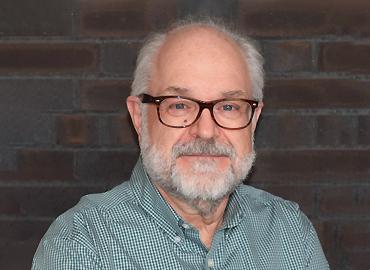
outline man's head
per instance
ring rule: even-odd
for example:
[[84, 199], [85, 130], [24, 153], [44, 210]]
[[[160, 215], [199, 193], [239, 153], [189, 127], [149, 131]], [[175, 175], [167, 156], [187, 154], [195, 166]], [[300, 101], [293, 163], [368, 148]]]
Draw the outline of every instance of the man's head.
[[[179, 24], [164, 34], [158, 34], [152, 37], [143, 48], [139, 56], [133, 84], [132, 96], [128, 97], [127, 103], [135, 128], [138, 134], [144, 165], [151, 180], [165, 191], [188, 202], [197, 208], [202, 200], [214, 205], [230, 194], [247, 175], [254, 161], [253, 135], [262, 106], [262, 97], [263, 77], [261, 57], [248, 39], [244, 39], [211, 22]], [[191, 99], [166, 99], [156, 100], [157, 104], [144, 103], [136, 96], [143, 93], [154, 97], [173, 96], [182, 96]], [[199, 109], [197, 100], [208, 102], [222, 99], [229, 99], [211, 107], [207, 106], [195, 117]], [[255, 102], [247, 100], [260, 101], [260, 106]]]

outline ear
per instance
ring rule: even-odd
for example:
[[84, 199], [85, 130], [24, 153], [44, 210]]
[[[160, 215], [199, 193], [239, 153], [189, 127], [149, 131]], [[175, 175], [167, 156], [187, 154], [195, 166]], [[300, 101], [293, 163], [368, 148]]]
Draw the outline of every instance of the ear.
[[262, 111], [264, 105], [262, 100], [258, 102], [258, 106], [255, 110], [252, 121], [252, 131], [254, 134], [258, 121], [258, 120]]
[[141, 113], [140, 101], [138, 97], [136, 96], [128, 96], [128, 98], [126, 100], [127, 107], [132, 120], [133, 125], [137, 133], [139, 142], [141, 141], [141, 125], [142, 117]]

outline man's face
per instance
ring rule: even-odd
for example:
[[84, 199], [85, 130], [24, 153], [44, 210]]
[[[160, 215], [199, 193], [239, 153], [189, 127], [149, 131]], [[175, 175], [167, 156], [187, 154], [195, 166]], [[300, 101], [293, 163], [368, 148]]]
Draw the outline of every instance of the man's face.
[[[195, 200], [200, 199], [212, 201], [219, 200], [226, 196], [244, 179], [252, 164], [254, 156], [253, 147], [253, 134], [260, 110], [258, 107], [254, 118], [249, 126], [240, 130], [228, 130], [217, 126], [207, 109], [203, 111], [201, 116], [192, 126], [185, 128], [173, 128], [163, 125], [158, 118], [155, 105], [146, 105], [146, 110], [140, 120], [140, 128], [137, 127], [143, 160], [148, 173], [154, 183], [160, 185], [163, 189], [187, 200]], [[248, 69], [237, 46], [222, 35], [206, 28], [187, 28], [171, 34], [160, 51], [153, 71], [149, 94], [153, 96], [174, 95], [180, 95], [207, 101], [229, 97], [252, 99], [252, 87]]]

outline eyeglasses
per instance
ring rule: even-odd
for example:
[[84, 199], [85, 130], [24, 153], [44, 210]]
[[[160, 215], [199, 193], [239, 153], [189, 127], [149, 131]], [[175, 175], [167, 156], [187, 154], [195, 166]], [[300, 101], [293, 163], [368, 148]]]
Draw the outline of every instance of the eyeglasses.
[[208, 109], [213, 119], [217, 125], [225, 129], [234, 130], [242, 129], [248, 126], [252, 119], [255, 110], [258, 106], [258, 101], [238, 98], [228, 98], [215, 100], [207, 102], [187, 97], [179, 96], [160, 96], [154, 97], [147, 94], [141, 94], [139, 97], [142, 103], [151, 103], [157, 105], [157, 114], [160, 122], [166, 126], [174, 128], [184, 128], [188, 127], [197, 121], [201, 115], [204, 109]]

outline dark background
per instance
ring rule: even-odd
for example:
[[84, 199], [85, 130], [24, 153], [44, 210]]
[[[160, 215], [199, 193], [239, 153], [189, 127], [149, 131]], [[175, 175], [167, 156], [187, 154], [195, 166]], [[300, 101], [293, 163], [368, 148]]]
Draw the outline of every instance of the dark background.
[[370, 265], [370, 1], [339, 1], [231, 0], [227, 1], [211, 0], [162, 0], [158, 1], [118, 0], [1, 0], [0, 9], [0, 269], [29, 269], [37, 244], [54, 218], [78, 202], [83, 194], [103, 191], [129, 177], [130, 171], [138, 156], [138, 148], [127, 117], [124, 101], [129, 92], [137, 51], [147, 33], [187, 14], [204, 14], [217, 15], [233, 22], [247, 33], [260, 41], [266, 60], [267, 81], [265, 91], [265, 109], [256, 136], [258, 158], [250, 183], [290, 200], [296, 201], [313, 222], [318, 232], [332, 269], [369, 269]]

